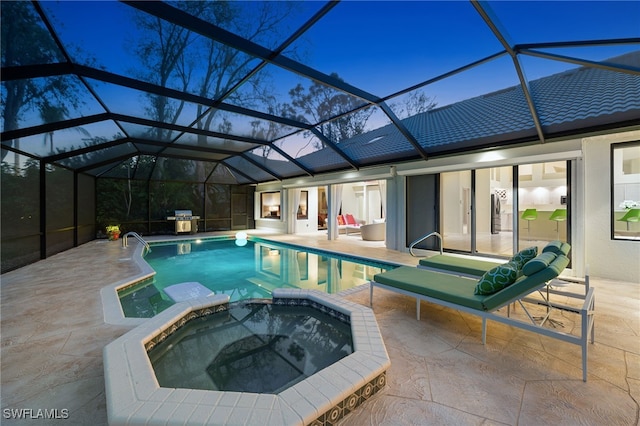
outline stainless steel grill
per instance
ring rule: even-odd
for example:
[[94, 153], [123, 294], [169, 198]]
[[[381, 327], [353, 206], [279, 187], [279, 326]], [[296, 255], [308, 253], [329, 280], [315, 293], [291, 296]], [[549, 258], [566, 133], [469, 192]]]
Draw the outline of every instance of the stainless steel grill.
[[167, 217], [167, 220], [171, 221], [175, 221], [175, 234], [182, 233], [187, 233], [195, 234], [198, 229], [197, 221], [201, 218], [198, 216], [193, 216], [191, 210], [174, 210], [174, 216]]

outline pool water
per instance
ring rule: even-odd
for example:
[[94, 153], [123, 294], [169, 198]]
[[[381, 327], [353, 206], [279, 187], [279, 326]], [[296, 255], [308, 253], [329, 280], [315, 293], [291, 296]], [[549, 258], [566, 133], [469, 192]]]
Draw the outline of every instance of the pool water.
[[118, 291], [125, 317], [151, 318], [175, 303], [163, 290], [168, 286], [188, 282], [197, 282], [217, 294], [228, 294], [231, 302], [259, 298], [270, 298], [274, 288], [293, 288], [312, 289], [334, 294], [368, 283], [375, 274], [394, 268], [394, 265], [335, 255], [323, 252], [316, 252], [299, 247], [279, 244], [259, 239], [244, 241], [246, 245], [237, 245], [235, 239], [213, 239], [200, 241], [154, 244], [145, 259], [156, 272], [155, 278]]
[[352, 353], [353, 347], [350, 325], [315, 308], [307, 306], [281, 306], [268, 303], [242, 303], [230, 304], [229, 310], [190, 321], [148, 352], [159, 385], [163, 387], [276, 394], [301, 381]]

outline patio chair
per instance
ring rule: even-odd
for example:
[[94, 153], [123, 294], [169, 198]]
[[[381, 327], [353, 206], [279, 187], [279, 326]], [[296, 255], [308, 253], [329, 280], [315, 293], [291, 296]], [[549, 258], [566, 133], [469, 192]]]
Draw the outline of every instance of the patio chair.
[[365, 224], [360, 226], [361, 236], [362, 240], [367, 241], [384, 241], [386, 234], [386, 223], [382, 222], [383, 223], [379, 223]]
[[344, 216], [346, 223], [346, 227], [345, 231], [348, 236], [350, 232], [353, 233], [359, 233], [361, 232], [360, 227], [365, 224], [366, 224], [366, 221], [362, 220], [356, 220], [354, 216], [350, 214], [345, 214]]

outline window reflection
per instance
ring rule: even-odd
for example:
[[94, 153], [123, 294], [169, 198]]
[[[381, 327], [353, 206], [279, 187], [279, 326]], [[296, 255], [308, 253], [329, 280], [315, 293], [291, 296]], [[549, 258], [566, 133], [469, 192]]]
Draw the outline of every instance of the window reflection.
[[281, 250], [272, 247], [262, 246], [260, 248], [260, 271], [277, 277], [281, 277], [281, 265], [282, 259], [281, 254]]
[[299, 272], [301, 281], [305, 281], [309, 279], [309, 253], [305, 252], [297, 252], [296, 255]]

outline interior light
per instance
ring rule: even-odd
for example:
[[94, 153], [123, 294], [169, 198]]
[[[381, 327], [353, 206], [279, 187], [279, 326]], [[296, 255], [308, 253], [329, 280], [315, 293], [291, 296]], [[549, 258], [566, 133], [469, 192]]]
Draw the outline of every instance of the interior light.
[[247, 240], [245, 239], [237, 239], [235, 242], [236, 245], [240, 247], [245, 246], [247, 244]]
[[488, 151], [490, 152], [485, 152], [480, 154], [478, 162], [486, 162], [502, 160], [506, 157], [501, 153], [494, 151]]
[[246, 232], [242, 231], [238, 232], [237, 232], [235, 236], [237, 240], [246, 240], [248, 236]]

